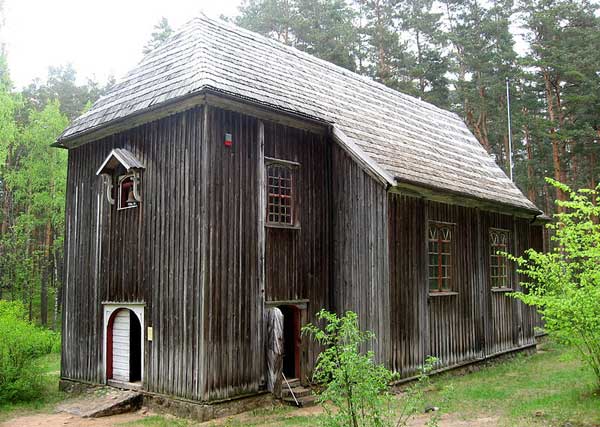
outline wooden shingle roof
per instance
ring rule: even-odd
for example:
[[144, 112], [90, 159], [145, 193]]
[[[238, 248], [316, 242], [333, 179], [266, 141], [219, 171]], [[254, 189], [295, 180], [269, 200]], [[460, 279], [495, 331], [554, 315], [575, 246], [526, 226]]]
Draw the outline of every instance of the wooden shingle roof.
[[383, 85], [273, 40], [229, 24], [202, 16], [189, 22], [157, 49], [148, 55], [87, 112], [75, 120], [58, 139], [57, 144], [66, 146], [80, 136], [132, 115], [142, 113], [159, 105], [209, 90], [328, 123], [340, 135], [381, 172], [386, 180], [404, 182], [512, 206], [535, 212], [540, 212], [509, 179], [471, 133], [459, 116], [388, 88]]

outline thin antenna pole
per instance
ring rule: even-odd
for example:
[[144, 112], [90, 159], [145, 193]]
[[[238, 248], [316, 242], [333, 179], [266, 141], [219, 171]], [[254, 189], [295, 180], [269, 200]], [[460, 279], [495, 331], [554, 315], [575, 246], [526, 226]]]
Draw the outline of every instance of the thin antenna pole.
[[506, 90], [507, 108], [508, 130], [509, 154], [508, 152], [509, 173], [509, 177], [512, 182], [513, 180], [513, 167], [512, 144], [511, 120], [510, 103], [510, 98], [509, 79], [510, 78], [506, 77]]

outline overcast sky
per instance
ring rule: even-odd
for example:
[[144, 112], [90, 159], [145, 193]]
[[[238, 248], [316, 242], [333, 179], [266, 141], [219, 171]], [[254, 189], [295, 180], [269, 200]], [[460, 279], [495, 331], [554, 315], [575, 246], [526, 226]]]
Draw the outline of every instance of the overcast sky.
[[35, 78], [45, 79], [49, 66], [71, 63], [76, 70], [81, 81], [90, 76], [103, 83], [111, 74], [119, 79], [141, 59], [143, 46], [149, 38], [155, 24], [165, 15], [172, 27], [177, 28], [202, 11], [210, 17], [218, 17], [222, 14], [230, 16], [236, 13], [241, 0], [50, 0], [5, 0], [5, 26], [2, 37], [7, 49], [11, 78], [18, 88], [28, 84]]

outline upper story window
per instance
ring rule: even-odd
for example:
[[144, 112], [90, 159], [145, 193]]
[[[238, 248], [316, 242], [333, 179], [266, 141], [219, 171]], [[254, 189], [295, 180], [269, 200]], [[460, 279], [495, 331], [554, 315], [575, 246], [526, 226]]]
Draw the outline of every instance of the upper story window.
[[502, 253], [509, 253], [510, 232], [508, 230], [494, 229], [490, 229], [489, 237], [490, 241], [490, 279], [492, 288], [511, 288], [510, 273], [509, 275], [508, 261]]
[[266, 221], [268, 225], [291, 226], [295, 226], [297, 222], [297, 170], [298, 164], [281, 160], [269, 159], [266, 165], [267, 204]]
[[428, 272], [429, 292], [445, 292], [452, 291], [453, 263], [453, 246], [452, 241], [453, 237], [454, 225], [452, 224], [437, 222], [429, 222], [428, 239], [428, 252], [429, 258], [428, 263], [429, 267]]

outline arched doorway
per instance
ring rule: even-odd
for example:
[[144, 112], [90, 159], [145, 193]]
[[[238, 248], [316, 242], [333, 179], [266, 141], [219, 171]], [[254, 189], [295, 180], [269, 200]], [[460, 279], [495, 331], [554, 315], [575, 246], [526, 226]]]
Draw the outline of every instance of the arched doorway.
[[285, 305], [277, 307], [281, 310], [284, 318], [283, 335], [284, 342], [283, 372], [287, 379], [299, 379], [301, 374], [300, 370], [301, 324], [301, 312], [298, 307], [291, 305]]
[[126, 307], [114, 307], [105, 313], [107, 317], [105, 339], [106, 356], [105, 361], [107, 382], [113, 381], [113, 382], [134, 384], [142, 382], [143, 368], [143, 341], [142, 318], [137, 310]]

